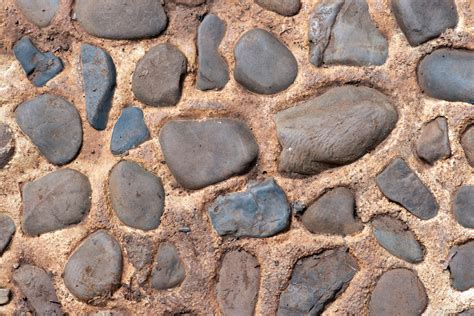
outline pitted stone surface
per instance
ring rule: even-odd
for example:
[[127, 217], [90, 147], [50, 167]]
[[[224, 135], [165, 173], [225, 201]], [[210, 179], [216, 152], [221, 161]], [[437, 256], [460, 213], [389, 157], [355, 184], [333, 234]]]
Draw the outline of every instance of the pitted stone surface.
[[458, 189], [454, 196], [454, 202], [453, 204], [454, 214], [458, 223], [464, 227], [469, 228], [474, 228], [474, 185], [464, 185]]
[[464, 132], [461, 137], [460, 142], [464, 151], [464, 153], [469, 164], [473, 167], [474, 167], [474, 124], [468, 127]]
[[235, 61], [234, 78], [238, 82], [247, 89], [256, 93], [268, 95], [280, 92], [288, 88], [295, 81], [298, 71], [298, 66], [295, 58], [290, 50], [272, 34], [262, 29], [253, 29], [243, 34], [238, 41], [234, 49]]
[[224, 315], [233, 316], [250, 316], [254, 315], [254, 311], [258, 296], [260, 281], [260, 265], [254, 256], [243, 250], [234, 250], [225, 254], [222, 263], [216, 288], [218, 302], [221, 310]]
[[301, 4], [300, 0], [255, 0], [255, 3], [263, 8], [277, 13], [284, 16], [292, 16], [297, 14], [301, 8]]
[[159, 226], [164, 207], [165, 195], [161, 179], [145, 169], [137, 163], [130, 161], [120, 161], [112, 170], [109, 179], [109, 186], [111, 202], [113, 208], [116, 214], [121, 221], [128, 226], [146, 231], [154, 229]]
[[351, 190], [343, 187], [339, 187], [331, 190], [323, 195], [306, 210], [302, 217], [302, 222], [309, 231], [316, 234], [332, 234], [346, 236], [360, 231], [363, 229], [363, 225], [356, 216], [356, 204], [355, 197]]
[[19, 9], [24, 16], [32, 23], [40, 27], [45, 27], [49, 25], [58, 11], [60, 4], [59, 0], [16, 0], [16, 4]]
[[126, 107], [122, 112], [113, 129], [111, 143], [110, 147], [111, 151], [114, 155], [119, 155], [127, 153], [131, 149], [137, 147], [150, 138], [149, 131], [144, 121], [143, 111], [136, 107]]
[[449, 263], [449, 269], [451, 273], [451, 279], [453, 288], [459, 291], [465, 291], [473, 287], [474, 287], [474, 265], [472, 264], [474, 261], [474, 241], [471, 240], [464, 244], [459, 246], [454, 249], [454, 254]]
[[151, 264], [153, 259], [152, 255], [153, 247], [153, 242], [149, 237], [136, 235], [127, 235], [124, 239], [124, 245], [129, 259], [133, 266], [137, 269], [142, 269], [146, 267], [146, 265]]
[[288, 287], [281, 293], [277, 316], [295, 315], [318, 315], [322, 313], [327, 303], [333, 300], [346, 289], [359, 268], [354, 258], [349, 254], [345, 248], [338, 248], [327, 250], [319, 254], [304, 258], [299, 260], [294, 267]]
[[275, 182], [272, 177], [260, 183], [256, 183], [249, 185], [247, 191], [243, 192], [232, 193], [218, 197], [208, 209], [212, 224], [214, 228], [220, 236], [249, 237], [263, 238], [272, 236], [286, 229], [289, 225], [291, 212], [290, 207], [284, 192]]
[[158, 35], [166, 28], [167, 22], [167, 17], [160, 1], [152, 0], [78, 0], [75, 5], [75, 12], [80, 25], [89, 33], [97, 37], [112, 39], [136, 39], [153, 37]]
[[435, 198], [429, 189], [401, 158], [397, 158], [388, 165], [376, 178], [376, 183], [383, 194], [390, 200], [399, 204], [419, 218], [425, 220], [431, 219], [437, 215], [439, 207]]
[[258, 146], [252, 133], [245, 123], [232, 119], [207, 119], [202, 121], [194, 120], [182, 120], [170, 121], [163, 126], [159, 135], [160, 144], [167, 164], [179, 184], [188, 189], [199, 189], [212, 184], [223, 181], [231, 177], [245, 173], [251, 169], [255, 163], [258, 156]]
[[180, 285], [185, 278], [186, 274], [183, 262], [181, 260], [175, 246], [169, 243], [160, 244], [156, 258], [156, 262], [151, 274], [151, 283], [152, 287], [158, 290], [163, 290], [173, 288]]
[[430, 164], [432, 164], [437, 161], [449, 157], [451, 153], [448, 134], [448, 125], [446, 117], [439, 117], [424, 125], [416, 144], [416, 151], [419, 158]]
[[291, 176], [317, 174], [327, 169], [352, 163], [373, 149], [387, 137], [395, 126], [398, 119], [397, 112], [386, 96], [376, 90], [367, 87], [344, 86], [331, 89], [322, 95], [301, 104], [278, 113], [275, 119], [278, 139], [283, 148], [280, 156], [279, 167], [280, 172]]
[[16, 226], [12, 219], [8, 215], [1, 213], [0, 214], [0, 256], [2, 255], [7, 248], [11, 241], [16, 230]]
[[6, 123], [0, 122], [0, 169], [6, 166], [10, 160], [13, 155], [14, 151], [14, 143], [13, 134], [10, 128]]

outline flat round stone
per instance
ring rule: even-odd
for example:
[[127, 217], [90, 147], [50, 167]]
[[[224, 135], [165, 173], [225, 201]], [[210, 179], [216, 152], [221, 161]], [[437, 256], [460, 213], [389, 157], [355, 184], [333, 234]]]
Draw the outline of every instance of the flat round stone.
[[419, 158], [430, 164], [432, 164], [437, 161], [449, 157], [451, 153], [448, 134], [448, 128], [447, 119], [444, 117], [439, 117], [427, 123], [422, 129], [421, 133], [416, 143], [416, 151]]
[[456, 219], [461, 226], [468, 228], [474, 228], [474, 185], [464, 185], [455, 193], [454, 200], [454, 212]]
[[8, 215], [1, 213], [0, 214], [0, 257], [6, 249], [10, 243], [16, 230], [16, 226], [12, 219]]
[[473, 167], [474, 167], [474, 124], [472, 124], [465, 130], [461, 137], [460, 142], [464, 151], [467, 160], [469, 164]]
[[301, 4], [300, 0], [255, 0], [255, 3], [263, 8], [277, 13], [284, 16], [292, 16], [297, 14], [301, 8]]
[[177, 286], [182, 283], [186, 276], [184, 265], [180, 258], [178, 253], [176, 249], [173, 245], [168, 243], [160, 244], [156, 257], [156, 263], [152, 270], [151, 279], [151, 283], [152, 287], [158, 290], [163, 290], [172, 288]]
[[24, 16], [32, 23], [40, 27], [45, 27], [49, 25], [58, 11], [60, 4], [59, 0], [16, 0], [16, 4], [19, 9]]
[[117, 155], [125, 154], [130, 150], [138, 146], [142, 143], [149, 139], [149, 131], [144, 121], [143, 111], [136, 107], [126, 107], [122, 112], [113, 129], [111, 143], [110, 147], [112, 154]]
[[262, 29], [253, 29], [243, 34], [234, 49], [235, 63], [234, 75], [237, 82], [250, 91], [261, 94], [273, 94], [287, 89], [295, 80], [298, 72], [298, 66], [295, 58], [290, 50], [272, 34]]
[[0, 168], [2, 168], [7, 165], [13, 155], [14, 151], [14, 141], [13, 134], [10, 128], [7, 124], [0, 122]]

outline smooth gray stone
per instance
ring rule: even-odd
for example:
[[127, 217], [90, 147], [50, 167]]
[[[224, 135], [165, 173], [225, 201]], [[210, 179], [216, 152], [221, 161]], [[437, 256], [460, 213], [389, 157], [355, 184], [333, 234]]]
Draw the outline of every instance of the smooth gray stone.
[[0, 288], [0, 306], [8, 304], [10, 301], [11, 292], [10, 289], [4, 288]]
[[114, 90], [116, 83], [116, 70], [112, 59], [109, 54], [100, 48], [87, 44], [81, 44], [81, 59], [84, 84], [84, 91], [86, 99], [86, 106], [87, 118], [92, 127], [98, 130], [103, 130], [106, 126], [109, 112], [111, 107]]
[[255, 93], [268, 95], [280, 92], [288, 88], [295, 81], [298, 71], [298, 63], [290, 50], [272, 34], [262, 29], [252, 29], [244, 34], [238, 41], [234, 49], [235, 61], [234, 78], [245, 88]]
[[344, 86], [331, 89], [322, 95], [301, 104], [278, 113], [275, 118], [278, 139], [282, 146], [282, 150], [279, 161], [279, 171], [288, 176], [311, 175], [317, 174], [327, 169], [349, 164], [357, 160], [372, 150], [388, 136], [395, 126], [398, 119], [397, 111], [385, 95], [374, 89], [361, 86]]
[[376, 178], [377, 185], [383, 194], [390, 200], [399, 204], [416, 216], [421, 219], [426, 220], [430, 219], [436, 216], [438, 212], [439, 206], [435, 198], [429, 189], [409, 167], [403, 159], [397, 158], [388, 165]]
[[182, 80], [187, 70], [187, 63], [186, 56], [179, 50], [171, 44], [160, 44], [150, 49], [138, 63], [133, 74], [132, 83], [132, 89], [136, 98], [147, 105], [154, 106], [172, 106], [177, 104], [181, 96], [182, 84]]
[[153, 243], [152, 239], [146, 236], [136, 235], [126, 235], [124, 239], [124, 244], [129, 260], [135, 268], [139, 270], [144, 268], [153, 261], [153, 254], [152, 256], [153, 248]]
[[144, 121], [143, 111], [136, 107], [126, 107], [122, 112], [113, 129], [110, 148], [113, 155], [121, 155], [138, 146], [150, 138], [149, 131]]
[[460, 142], [467, 160], [471, 167], [474, 167], [474, 124], [468, 127], [464, 132], [461, 137]]
[[454, 200], [453, 207], [455, 216], [458, 223], [464, 227], [469, 228], [474, 228], [474, 185], [465, 185], [458, 189], [454, 196]]
[[418, 277], [413, 271], [406, 269], [394, 269], [384, 273], [378, 281], [373, 291], [369, 305], [369, 315], [374, 316], [385, 315], [416, 316], [421, 315], [428, 305], [428, 300], [424, 286]]
[[160, 1], [152, 0], [77, 0], [75, 3], [75, 11], [78, 21], [85, 31], [94, 36], [110, 39], [137, 39], [154, 37], [158, 35], [166, 28], [167, 22], [167, 16]]
[[378, 215], [372, 222], [374, 229], [374, 234], [379, 244], [390, 253], [395, 256], [411, 263], [417, 263], [422, 261], [424, 257], [424, 248], [418, 241], [413, 233], [409, 228], [407, 224], [398, 219], [396, 219], [387, 215]]
[[297, 14], [301, 8], [301, 4], [300, 0], [255, 0], [255, 3], [263, 8], [277, 13], [284, 16], [292, 16]]
[[193, 7], [198, 6], [206, 2], [206, 0], [175, 0], [176, 4], [187, 5], [185, 6]]
[[455, 4], [453, 0], [391, 0], [392, 10], [399, 25], [411, 46], [416, 46], [421, 44], [440, 35], [449, 28], [455, 28], [458, 22], [458, 16]]
[[180, 185], [187, 189], [199, 189], [225, 180], [234, 176], [246, 173], [254, 166], [258, 156], [258, 146], [252, 133], [246, 124], [240, 121], [232, 119], [207, 119], [202, 121], [196, 120], [182, 120], [170, 121], [163, 126], [159, 135], [159, 140], [164, 157], [172, 173]]
[[108, 233], [104, 230], [99, 230], [89, 236], [77, 247], [69, 258], [64, 270], [63, 277], [65, 286], [74, 296], [83, 301], [88, 301], [102, 299], [107, 299], [120, 286], [122, 271], [122, 254], [119, 243]]
[[272, 177], [262, 182], [249, 185], [247, 191], [227, 194], [219, 196], [210, 206], [208, 210], [212, 225], [220, 236], [247, 237], [254, 237], [258, 238], [269, 237], [277, 234], [289, 227], [291, 211], [285, 193], [275, 182]]
[[12, 157], [14, 153], [14, 141], [13, 134], [10, 128], [6, 123], [0, 122], [0, 169], [6, 166]]
[[219, 53], [219, 46], [225, 34], [226, 28], [225, 22], [215, 15], [209, 13], [204, 19], [199, 27], [197, 40], [199, 67], [198, 66], [197, 82], [196, 84], [198, 89], [203, 90], [219, 90], [224, 88], [229, 79], [229, 72], [228, 67], [224, 59]]
[[58, 298], [50, 276], [42, 269], [32, 265], [23, 265], [13, 272], [13, 280], [17, 285], [36, 315], [58, 316], [63, 314], [61, 310], [61, 305]]
[[16, 230], [16, 226], [12, 219], [8, 216], [8, 215], [0, 213], [0, 256], [2, 255], [7, 248], [11, 241]]
[[87, 177], [78, 171], [66, 168], [55, 171], [32, 182], [26, 184], [22, 189], [23, 205], [22, 229], [25, 234], [35, 236], [65, 228], [81, 222], [87, 215], [91, 206], [91, 198], [92, 192], [90, 183]]
[[122, 161], [113, 167], [109, 179], [109, 188], [112, 207], [118, 217], [125, 225], [146, 231], [155, 229], [159, 226], [164, 207], [165, 195], [161, 179], [138, 164], [131, 161]]
[[448, 125], [446, 117], [439, 117], [427, 123], [422, 129], [421, 133], [416, 143], [416, 151], [419, 158], [430, 164], [442, 159], [448, 158], [451, 154], [448, 132]]
[[449, 268], [451, 275], [451, 279], [453, 288], [459, 291], [465, 291], [473, 287], [474, 287], [474, 241], [470, 240], [464, 244], [456, 247], [452, 251], [453, 255], [454, 254], [449, 263]]
[[347, 249], [341, 247], [325, 251], [319, 254], [314, 255], [298, 260], [294, 267], [288, 286], [281, 294], [277, 316], [318, 315], [322, 313], [326, 305], [332, 301], [347, 288], [350, 282], [359, 269], [356, 261], [354, 257], [348, 253]]
[[175, 287], [181, 284], [185, 278], [186, 274], [183, 262], [182, 262], [176, 249], [172, 244], [166, 243], [160, 245], [156, 257], [156, 262], [151, 274], [151, 283], [152, 287], [158, 290], [163, 290]]
[[459, 49], [443, 49], [436, 50], [422, 59], [418, 66], [418, 81], [421, 88], [426, 94], [434, 98], [455, 102], [464, 102], [474, 104], [474, 51]]
[[15, 113], [16, 120], [21, 129], [31, 140], [45, 158], [50, 162], [57, 165], [63, 165], [70, 162], [77, 156], [82, 144], [82, 126], [80, 117], [76, 107], [61, 97], [48, 94], [44, 94], [24, 102], [17, 107]]
[[60, 4], [59, 0], [16, 0], [16, 5], [20, 10], [23, 15], [32, 23], [40, 27], [45, 27], [49, 25], [58, 11]]

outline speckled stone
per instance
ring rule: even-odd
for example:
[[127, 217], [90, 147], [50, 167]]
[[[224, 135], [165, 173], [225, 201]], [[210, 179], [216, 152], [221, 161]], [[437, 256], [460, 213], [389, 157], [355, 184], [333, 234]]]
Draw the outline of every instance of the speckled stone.
[[454, 202], [453, 204], [454, 214], [458, 223], [464, 227], [469, 228], [474, 228], [474, 185], [464, 185], [458, 189], [454, 196]]
[[471, 167], [474, 167], [474, 124], [468, 127], [463, 133], [461, 137], [460, 142], [467, 160]]
[[122, 112], [113, 129], [110, 148], [113, 155], [121, 155], [126, 153], [130, 150], [137, 147], [150, 138], [149, 131], [144, 121], [143, 111], [136, 107], [126, 107]]
[[0, 256], [4, 253], [11, 241], [16, 230], [16, 226], [11, 217], [5, 214], [1, 213], [0, 214]]
[[284, 16], [292, 16], [297, 14], [301, 8], [301, 4], [300, 0], [255, 0], [255, 3], [263, 8], [277, 13]]
[[153, 243], [152, 239], [146, 236], [136, 235], [126, 235], [124, 239], [124, 244], [128, 257], [128, 258], [134, 267], [139, 270], [144, 268], [153, 261], [153, 254], [152, 256], [153, 248]]
[[419, 158], [430, 164], [435, 164], [433, 163], [439, 160], [444, 159], [450, 156], [451, 152], [448, 134], [448, 125], [446, 117], [438, 117], [423, 126], [421, 133], [416, 143], [416, 151]]
[[10, 128], [6, 123], [0, 122], [0, 169], [6, 166], [12, 157], [14, 153], [14, 141], [13, 134]]
[[152, 287], [158, 290], [163, 290], [173, 288], [181, 284], [185, 278], [186, 275], [184, 266], [174, 245], [168, 243], [160, 244], [156, 257], [156, 262], [151, 274], [151, 283]]
[[23, 15], [32, 23], [42, 28], [48, 26], [51, 22], [56, 14], [60, 6], [60, 0], [16, 0], [16, 5], [20, 10]]

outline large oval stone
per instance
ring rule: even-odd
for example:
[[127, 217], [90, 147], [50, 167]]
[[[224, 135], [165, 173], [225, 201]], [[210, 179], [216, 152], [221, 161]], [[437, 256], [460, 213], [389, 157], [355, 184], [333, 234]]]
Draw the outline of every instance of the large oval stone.
[[50, 24], [59, 8], [60, 4], [59, 0], [16, 0], [16, 4], [19, 9], [24, 16], [31, 22], [36, 25], [40, 27], [45, 27]]
[[16, 230], [16, 226], [11, 217], [5, 214], [1, 213], [0, 214], [0, 257], [6, 249], [10, 243]]
[[366, 87], [343, 86], [331, 89], [322, 95], [297, 106], [283, 111], [276, 115], [277, 136], [283, 148], [280, 157], [279, 168], [281, 172], [290, 176], [301, 175], [312, 175], [317, 174], [327, 169], [352, 163], [373, 149], [388, 136], [395, 126], [399, 115], [386, 96], [374, 89]]
[[178, 253], [174, 245], [168, 243], [160, 244], [156, 257], [156, 263], [152, 271], [151, 278], [151, 283], [152, 287], [159, 290], [163, 290], [172, 288], [178, 286], [184, 280], [186, 275], [184, 265], [180, 258]]

